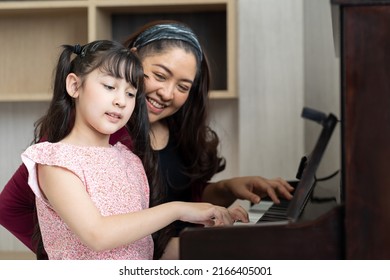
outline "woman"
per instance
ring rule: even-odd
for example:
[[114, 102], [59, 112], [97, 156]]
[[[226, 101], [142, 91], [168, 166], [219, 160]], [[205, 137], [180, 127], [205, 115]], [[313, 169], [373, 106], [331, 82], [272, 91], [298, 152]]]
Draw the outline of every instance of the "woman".
[[[291, 200], [293, 188], [285, 181], [281, 179], [270, 180], [259, 176], [234, 178], [217, 182], [210, 182], [211, 178], [226, 167], [224, 160], [218, 153], [219, 138], [208, 125], [209, 68], [206, 55], [193, 31], [182, 23], [161, 21], [149, 23], [127, 39], [124, 44], [138, 55], [144, 66], [146, 97], [149, 119], [151, 126], [151, 146], [158, 153], [159, 159], [158, 169], [160, 176], [148, 177], [151, 188], [151, 206], [172, 200], [191, 201], [203, 201], [227, 207], [236, 199], [246, 199], [254, 203], [259, 203], [262, 197], [269, 196], [275, 203], [279, 203], [278, 195]], [[34, 197], [27, 184], [27, 173], [23, 164], [6, 185], [0, 196], [0, 223], [31, 249], [33, 249], [31, 238], [34, 231]], [[176, 236], [185, 225], [176, 223], [154, 236], [156, 246], [155, 259], [160, 257], [170, 237]], [[110, 139], [112, 143], [119, 141], [130, 146], [125, 130], [121, 130]], [[166, 185], [165, 192], [156, 192], [153, 188], [157, 181]]]

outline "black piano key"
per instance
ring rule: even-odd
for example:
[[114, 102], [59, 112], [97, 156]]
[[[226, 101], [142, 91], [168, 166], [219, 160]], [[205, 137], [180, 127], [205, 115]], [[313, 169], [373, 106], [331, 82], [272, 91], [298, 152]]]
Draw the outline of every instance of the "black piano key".
[[287, 220], [287, 211], [289, 204], [290, 201], [286, 200], [280, 200], [282, 201], [278, 204], [273, 204], [264, 214], [258, 221], [257, 223], [275, 221], [280, 221]]

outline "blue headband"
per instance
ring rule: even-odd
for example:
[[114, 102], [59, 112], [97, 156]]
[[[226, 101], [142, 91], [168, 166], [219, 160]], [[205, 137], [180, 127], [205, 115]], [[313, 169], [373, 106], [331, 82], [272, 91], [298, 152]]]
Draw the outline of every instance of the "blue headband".
[[198, 40], [192, 30], [187, 27], [183, 25], [174, 23], [168, 24], [161, 24], [153, 26], [149, 28], [140, 34], [134, 41], [133, 46], [138, 49], [142, 47], [155, 41], [162, 40], [180, 40], [188, 43], [193, 46], [196, 51], [197, 56], [199, 61], [202, 61], [202, 49]]

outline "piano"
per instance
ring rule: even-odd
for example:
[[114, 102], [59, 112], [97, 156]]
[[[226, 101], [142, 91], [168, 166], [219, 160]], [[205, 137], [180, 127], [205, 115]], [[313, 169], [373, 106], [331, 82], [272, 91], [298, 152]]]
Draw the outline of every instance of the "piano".
[[[310, 259], [343, 259], [343, 205], [337, 203], [334, 197], [327, 196], [328, 186], [317, 186], [313, 196], [306, 206], [299, 222], [290, 223], [286, 221], [261, 222], [248, 225], [236, 225], [228, 227], [212, 228], [187, 228], [180, 234], [180, 258], [190, 260], [214, 260], [270, 259], [297, 259], [301, 260]], [[340, 177], [336, 177], [327, 183], [337, 182]], [[322, 198], [316, 195], [324, 195]]]
[[[339, 17], [341, 88], [341, 172], [332, 179], [318, 182], [299, 218], [293, 221], [265, 222], [249, 225], [239, 225], [221, 228], [187, 228], [180, 235], [180, 259], [238, 259], [304, 260], [310, 259], [390, 259], [390, 32], [390, 0], [330, 0], [331, 4], [338, 7]], [[332, 199], [331, 190], [336, 190], [336, 200]]]
[[[342, 226], [339, 205], [341, 204], [340, 195], [337, 190], [340, 183], [340, 176], [336, 176], [340, 172], [336, 172], [327, 178], [317, 178], [316, 174], [318, 167], [338, 121], [333, 114], [326, 115], [321, 112], [305, 107], [302, 112], [303, 117], [320, 123], [323, 127], [312, 152], [307, 156], [303, 157], [298, 167], [297, 175], [298, 181], [288, 182], [295, 188], [293, 200], [283, 200], [278, 204], [266, 200], [257, 205], [253, 205], [249, 210], [250, 224], [238, 223], [234, 226], [215, 228], [187, 228], [181, 234], [180, 255], [182, 259], [259, 259], [263, 258], [270, 259], [280, 258], [285, 259], [297, 258], [302, 259], [310, 258], [313, 254], [313, 250], [318, 254], [318, 258], [324, 258], [328, 259], [341, 258], [341, 237], [337, 234], [330, 235], [328, 231], [319, 230], [324, 223], [334, 232], [339, 232]], [[291, 245], [300, 247], [302, 242], [313, 242], [312, 246], [308, 247], [308, 251], [302, 250], [290, 251]], [[275, 247], [266, 249], [263, 246], [270, 241], [275, 241]], [[311, 236], [312, 240], [297, 238], [301, 235]], [[325, 239], [324, 233], [329, 240], [319, 243], [314, 240]], [[303, 224], [311, 224], [311, 227], [304, 227]], [[324, 215], [318, 222], [314, 221]], [[255, 242], [247, 242], [251, 239]]]

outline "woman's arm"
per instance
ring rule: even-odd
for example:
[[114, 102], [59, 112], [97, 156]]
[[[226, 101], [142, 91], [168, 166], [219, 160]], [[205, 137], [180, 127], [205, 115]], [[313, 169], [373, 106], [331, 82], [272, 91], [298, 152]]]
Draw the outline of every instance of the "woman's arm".
[[32, 237], [36, 221], [35, 216], [35, 196], [27, 183], [28, 173], [24, 163], [17, 170], [5, 186], [0, 195], [0, 224], [2, 225], [30, 249], [35, 252], [32, 243]]
[[205, 188], [203, 192], [202, 200], [211, 203], [227, 207], [233, 203], [237, 199], [244, 199], [256, 204], [260, 202], [261, 198], [268, 196], [276, 203], [280, 202], [278, 196], [288, 199], [292, 198], [291, 192], [295, 189], [287, 183], [288, 182], [280, 178], [274, 179], [268, 179], [258, 176], [250, 176], [246, 177], [238, 177], [208, 184]]
[[58, 167], [43, 165], [38, 165], [38, 172], [39, 184], [42, 191], [54, 209], [74, 233], [79, 237], [82, 242], [95, 251], [107, 250], [131, 243], [137, 240], [153, 233], [176, 220], [180, 220], [188, 222], [203, 224], [207, 226], [217, 226], [221, 225], [232, 224], [233, 220], [229, 211], [225, 208], [212, 205], [208, 203], [196, 203], [174, 202], [159, 205], [155, 207], [136, 212], [118, 215], [108, 216], [102, 216], [94, 204], [86, 191], [85, 187], [77, 176], [68, 170]]

